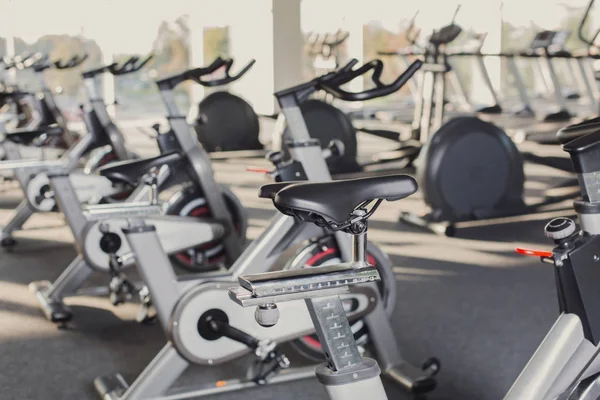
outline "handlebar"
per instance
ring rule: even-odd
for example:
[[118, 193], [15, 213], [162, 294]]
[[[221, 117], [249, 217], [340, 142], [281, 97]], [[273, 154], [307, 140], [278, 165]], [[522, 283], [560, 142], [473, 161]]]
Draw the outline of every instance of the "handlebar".
[[[254, 59], [250, 60], [237, 74], [231, 75], [230, 71], [233, 65], [234, 61], [233, 59], [224, 59], [218, 56], [209, 66], [192, 69], [184, 72], [180, 74], [161, 79], [156, 82], [160, 87], [164, 87], [173, 88], [184, 81], [191, 80], [205, 87], [213, 87], [225, 85], [235, 81], [239, 79], [249, 71], [255, 63]], [[202, 77], [213, 73], [224, 67], [225, 78], [209, 80], [203, 80]]]
[[108, 72], [116, 76], [136, 72], [140, 70], [143, 67], [153, 58], [153, 54], [149, 54], [147, 57], [140, 62], [140, 56], [134, 56], [130, 57], [127, 61], [120, 65], [116, 62], [86, 71], [82, 73], [84, 79], [88, 78], [92, 78], [98, 75], [103, 73]]
[[39, 52], [31, 54], [22, 61], [17, 63], [16, 66], [19, 69], [23, 69], [32, 68], [36, 70], [41, 66], [47, 64], [49, 59], [48, 55]]
[[89, 55], [86, 53], [82, 55], [76, 55], [72, 57], [72, 58], [65, 62], [63, 62], [60, 60], [53, 62], [54, 67], [59, 70], [75, 68], [79, 66], [88, 59]]
[[595, 46], [594, 42], [600, 34], [600, 29], [597, 30], [594, 36], [590, 39], [586, 38], [584, 35], [583, 29], [586, 23], [590, 13], [592, 7], [593, 7], [595, 0], [590, 0], [578, 28], [578, 36], [581, 41], [591, 46]]
[[141, 61], [139, 56], [132, 56], [120, 66], [116, 62], [107, 67], [109, 72], [116, 76], [121, 75], [127, 74], [139, 71], [142, 68], [155, 56], [151, 53], [146, 58]]
[[244, 75], [252, 68], [256, 61], [255, 59], [251, 59], [237, 74], [233, 75], [230, 74], [231, 67], [233, 66], [233, 59], [225, 60], [225, 68], [224, 72], [226, 77], [220, 79], [216, 79], [211, 81], [205, 81], [199, 78], [195, 82], [207, 87], [212, 87], [225, 85], [235, 81], [239, 79]]
[[34, 56], [34, 53], [22, 53], [24, 54], [14, 56], [13, 58], [5, 57], [3, 58], [3, 62], [6, 70], [17, 67], [17, 65], [21, 64], [28, 60], [30, 58]]
[[[354, 59], [339, 70], [318, 78], [318, 86], [323, 90], [342, 100], [349, 101], [362, 101], [385, 96], [395, 92], [405, 85], [412, 76], [420, 69], [423, 64], [422, 60], [416, 60], [393, 82], [387, 85], [381, 82], [380, 78], [383, 71], [383, 62], [377, 59], [371, 61], [356, 69], [352, 69], [359, 61]], [[373, 71], [371, 79], [375, 86], [375, 88], [360, 92], [348, 92], [339, 87], [370, 71]]]
[[48, 55], [42, 55], [41, 53], [37, 53], [26, 61], [22, 63], [22, 68], [33, 68], [35, 72], [41, 72], [45, 70], [53, 67], [59, 70], [69, 69], [74, 68], [80, 65], [88, 58], [88, 54], [80, 55], [76, 55], [71, 58], [65, 62], [59, 60], [51, 62]]

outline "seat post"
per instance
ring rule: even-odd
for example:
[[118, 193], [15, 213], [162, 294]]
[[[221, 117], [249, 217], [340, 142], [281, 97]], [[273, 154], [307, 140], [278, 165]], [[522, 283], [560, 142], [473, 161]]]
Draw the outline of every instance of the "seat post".
[[[360, 221], [353, 222], [349, 230], [352, 236], [352, 263], [356, 263], [358, 267], [368, 263], [366, 255], [367, 233], [367, 220], [358, 220]], [[366, 214], [365, 210], [360, 209], [353, 212], [353, 216], [359, 218]]]

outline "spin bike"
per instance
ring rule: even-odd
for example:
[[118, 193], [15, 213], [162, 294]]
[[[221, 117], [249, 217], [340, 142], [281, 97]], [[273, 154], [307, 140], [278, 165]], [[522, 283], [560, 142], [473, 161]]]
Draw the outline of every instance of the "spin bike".
[[[396, 201], [413, 194], [417, 189], [416, 180], [406, 175], [392, 175], [388, 176], [319, 183], [287, 183], [267, 185], [260, 190], [268, 192], [276, 208], [283, 213], [303, 221], [327, 228], [331, 232], [343, 232], [352, 236], [352, 256], [349, 262], [317, 267], [238, 276], [239, 287], [230, 289], [230, 298], [243, 307], [256, 307], [255, 318], [261, 327], [274, 327], [280, 318], [279, 305], [298, 304], [303, 299], [325, 355], [325, 363], [316, 367], [316, 375], [332, 400], [363, 399], [367, 398], [379, 400], [387, 399], [380, 377], [381, 370], [374, 359], [363, 357], [355, 340], [344, 305], [343, 299], [346, 294], [357, 290], [353, 285], [372, 284], [362, 290], [373, 290], [373, 282], [382, 281], [378, 269], [368, 263], [367, 255], [367, 221], [383, 200]], [[216, 318], [208, 322], [208, 327], [218, 333], [227, 332], [228, 322]], [[223, 334], [235, 340], [255, 347], [254, 342], [245, 338]]]
[[[129, 218], [124, 234], [134, 254], [139, 272], [149, 289], [158, 318], [168, 338], [168, 343], [130, 386], [120, 374], [98, 378], [93, 382], [102, 399], [175, 399], [204, 396], [262, 385], [310, 377], [314, 374], [313, 368], [288, 368], [289, 362], [277, 346], [277, 342], [290, 342], [298, 346], [306, 342], [305, 349], [318, 348], [318, 360], [323, 358], [322, 344], [313, 336], [314, 330], [305, 306], [292, 302], [282, 304], [282, 322], [267, 329], [256, 325], [252, 310], [238, 308], [228, 297], [228, 289], [243, 275], [267, 272], [273, 268], [287, 248], [309, 241], [287, 265], [286, 269], [295, 270], [307, 265], [316, 267], [335, 262], [352, 260], [352, 250], [346, 232], [330, 232], [324, 227], [301, 223], [298, 219], [280, 214], [275, 216], [262, 234], [250, 244], [228, 271], [187, 278], [178, 278], [170, 265], [154, 227], [145, 223], [143, 219]], [[408, 364], [400, 355], [389, 320], [395, 297], [396, 286], [389, 259], [374, 246], [366, 244], [366, 257], [383, 278], [381, 282], [345, 295], [344, 310], [351, 320], [354, 337], [359, 339], [368, 333], [368, 337], [386, 376], [413, 393], [424, 393], [433, 389], [436, 383], [432, 375], [440, 368], [437, 360], [431, 359], [420, 369]], [[292, 159], [284, 162], [282, 152], [270, 154], [276, 168], [274, 173], [278, 181], [289, 180], [331, 181], [325, 158], [336, 155], [340, 150], [335, 144], [323, 150], [318, 140], [311, 139], [298, 105], [317, 90], [324, 90], [336, 97], [352, 100], [367, 99], [395, 91], [409, 79], [415, 69], [411, 68], [390, 85], [384, 85], [359, 93], [347, 93], [340, 86], [368, 73], [374, 68], [372, 62], [353, 70], [352, 65], [275, 94], [291, 133], [290, 151]], [[252, 351], [257, 357], [250, 367], [246, 378], [223, 381], [218, 384], [175, 390], [171, 387], [190, 365], [217, 365], [236, 359]], [[357, 197], [371, 198], [373, 187], [363, 179], [361, 183], [330, 183], [333, 196], [355, 190]], [[415, 190], [414, 180], [408, 178], [383, 177], [376, 179], [381, 188], [396, 187], [394, 193], [404, 196]], [[260, 197], [273, 197], [279, 187], [290, 185], [284, 181], [262, 187]], [[378, 192], [386, 198], [395, 197], [387, 193]]]
[[570, 156], [580, 184], [582, 199], [574, 202], [581, 229], [577, 230], [575, 222], [567, 218], [555, 218], [545, 226], [545, 235], [554, 241], [556, 247], [551, 251], [540, 251], [517, 248], [520, 254], [539, 256], [542, 262], [554, 265], [555, 276], [560, 315], [506, 396], [504, 400], [597, 400], [600, 395], [600, 320], [595, 310], [600, 300], [597, 284], [600, 278], [597, 266], [600, 252], [600, 198], [598, 194], [598, 174], [600, 170], [598, 155], [600, 148], [600, 123], [596, 122], [596, 131], [570, 141], [562, 147]]
[[[137, 71], [147, 63], [150, 58], [140, 62], [138, 57], [133, 57], [121, 65], [113, 64], [88, 71], [83, 73], [84, 82], [90, 102], [90, 109], [82, 108], [84, 122], [88, 132], [57, 160], [23, 160], [19, 159], [0, 162], [0, 171], [12, 171], [20, 185], [25, 197], [15, 210], [12, 217], [0, 232], [0, 246], [11, 247], [17, 243], [12, 236], [13, 232], [21, 228], [34, 212], [49, 212], [56, 209], [56, 203], [50, 190], [48, 174], [53, 171], [71, 171], [70, 178], [76, 190], [78, 202], [97, 203], [128, 190], [125, 185], [115, 185], [109, 180], [101, 176], [88, 173], [99, 166], [114, 160], [128, 160], [136, 156], [125, 148], [125, 140], [122, 134], [111, 121], [104, 101], [97, 91], [95, 77], [107, 71], [117, 76]], [[29, 136], [36, 137], [44, 135], [62, 135], [62, 129], [37, 131]], [[85, 170], [77, 170], [83, 157], [87, 157], [88, 161]]]
[[[136, 260], [121, 231], [124, 226], [124, 218], [143, 218], [156, 226], [164, 250], [176, 264], [196, 272], [214, 269], [221, 265], [230, 265], [242, 252], [247, 224], [247, 216], [239, 200], [227, 187], [221, 186], [215, 181], [209, 157], [197, 140], [179, 111], [173, 97], [173, 90], [178, 84], [191, 80], [204, 85], [229, 83], [239, 79], [248, 68], [235, 75], [216, 80], [205, 81], [201, 78], [231, 62], [218, 58], [209, 67], [193, 69], [156, 82], [168, 113], [167, 119], [171, 127], [169, 132], [161, 133], [157, 126], [157, 141], [162, 154], [156, 157], [113, 163], [99, 169], [97, 174], [115, 185], [128, 185], [136, 188], [124, 203], [81, 206], [69, 171], [55, 171], [48, 174], [50, 189], [73, 234], [79, 254], [67, 267], [54, 283], [45, 281], [30, 283], [30, 289], [36, 296], [47, 319], [63, 325], [73, 317], [72, 310], [62, 302], [65, 297], [82, 294], [79, 289], [94, 270], [108, 274], [111, 278], [108, 291], [95, 289], [93, 294], [109, 294], [112, 302], [117, 305], [131, 299], [140, 290], [123, 274], [123, 269], [132, 265]], [[166, 204], [159, 204], [158, 192], [177, 185], [184, 185]], [[149, 299], [142, 291], [142, 306], [139, 316], [141, 323], [149, 319]]]
[[[16, 105], [22, 106], [16, 107], [18, 123], [15, 129], [0, 129], [0, 145], [2, 153], [0, 160], [38, 159], [57, 159], [78, 139], [77, 135], [68, 129], [66, 120], [55, 101], [53, 92], [48, 86], [45, 79], [45, 71], [52, 68], [61, 71], [76, 68], [87, 60], [87, 55], [80, 56], [76, 55], [66, 61], [59, 60], [51, 62], [47, 56], [37, 54], [26, 58], [18, 64], [25, 68], [31, 68], [40, 84], [40, 91], [36, 93], [23, 92], [17, 89], [7, 91], [1, 94]], [[1, 171], [0, 175], [6, 177], [6, 173], [12, 175], [12, 171]], [[12, 63], [10, 68], [16, 68], [16, 64]], [[56, 135], [61, 131], [63, 135]], [[21, 109], [23, 116], [19, 115]], [[49, 135], [46, 131], [51, 131]]]

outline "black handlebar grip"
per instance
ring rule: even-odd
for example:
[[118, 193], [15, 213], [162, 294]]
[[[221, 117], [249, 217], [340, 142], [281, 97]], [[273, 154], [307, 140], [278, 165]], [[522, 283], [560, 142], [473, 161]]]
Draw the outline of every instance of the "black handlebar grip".
[[[420, 69], [423, 64], [422, 60], [416, 60], [392, 83], [388, 85], [384, 85], [379, 81], [380, 85], [373, 89], [355, 93], [345, 91], [341, 89], [338, 81], [333, 85], [329, 82], [322, 82], [319, 87], [336, 97], [346, 101], [362, 101], [385, 96], [395, 92], [405, 85], [412, 76]], [[350, 80], [344, 78], [341, 83], [346, 83], [359, 76], [355, 74], [362, 70], [363, 74], [370, 69], [374, 69], [374, 76], [377, 72], [380, 64], [371, 62], [347, 75], [353, 75]], [[364, 67], [369, 65], [369, 69]], [[380, 60], [375, 60], [381, 62]]]
[[75, 68], [79, 66], [89, 58], [88, 54], [86, 53], [81, 56], [77, 55], [73, 56], [71, 59], [64, 63], [60, 60], [56, 61], [53, 63], [55, 68], [59, 70]]
[[578, 28], [578, 33], [579, 39], [585, 43], [591, 45], [592, 47], [595, 40], [600, 33], [600, 29], [597, 31], [595, 36], [591, 39], [585, 37], [584, 34], [584, 26], [587, 21], [588, 18], [592, 7], [593, 7], [595, 0], [590, 0], [587, 7], [585, 12], [583, 18], [582, 18]]
[[140, 58], [139, 56], [132, 56], [120, 66], [116, 63], [109, 67], [109, 71], [115, 76], [122, 75], [139, 71], [142, 68], [152, 59], [154, 55], [151, 52], [143, 61], [139, 62]]
[[[250, 60], [237, 74], [233, 75], [230, 74], [230, 71], [233, 64], [233, 59], [224, 60], [222, 66], [225, 66], [225, 77], [220, 79], [216, 79], [208, 81], [203, 80], [199, 77], [195, 81], [203, 86], [208, 87], [212, 87], [225, 85], [235, 81], [239, 79], [249, 71], [255, 63], [257, 61], [254, 59]], [[216, 69], [213, 71], [212, 72], [216, 71]]]
[[110, 64], [106, 65], [100, 67], [88, 70], [83, 72], [82, 75], [84, 79], [86, 78], [90, 78], [102, 73], [109, 71], [110, 72], [112, 68], [116, 67], [119, 64], [115, 63]]

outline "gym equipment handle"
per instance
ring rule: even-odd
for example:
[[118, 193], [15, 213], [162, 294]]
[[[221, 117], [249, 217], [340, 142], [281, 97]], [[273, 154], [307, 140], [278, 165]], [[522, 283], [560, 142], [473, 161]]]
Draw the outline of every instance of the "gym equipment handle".
[[45, 70], [53, 67], [59, 70], [69, 69], [74, 68], [80, 65], [88, 58], [88, 54], [80, 55], [76, 55], [71, 58], [65, 62], [59, 60], [51, 62], [48, 55], [42, 55], [41, 53], [37, 53], [34, 57], [23, 63], [23, 67], [26, 68], [32, 67], [35, 72], [41, 72]]
[[34, 53], [23, 53], [12, 58], [4, 57], [2, 59], [3, 64], [4, 62], [5, 68], [6, 70], [17, 67], [17, 65], [22, 64], [28, 60], [36, 54]]
[[[247, 73], [254, 64], [256, 60], [252, 59], [241, 71], [234, 75], [230, 75], [230, 71], [233, 65], [233, 59], [225, 59], [218, 57], [208, 66], [191, 69], [180, 74], [161, 79], [155, 82], [161, 87], [165, 86], [169, 88], [173, 88], [184, 81], [191, 80], [203, 86], [208, 87], [222, 86], [237, 80]], [[209, 81], [200, 79], [204, 76], [209, 75], [223, 67], [224, 67], [225, 78], [215, 79]]]
[[64, 62], [60, 60], [53, 62], [54, 67], [59, 70], [75, 68], [79, 66], [88, 59], [89, 55], [86, 53], [82, 55], [76, 55], [69, 59], [68, 61]]
[[116, 62], [93, 69], [86, 71], [82, 74], [83, 78], [92, 78], [96, 76], [105, 72], [109, 72], [115, 76], [122, 75], [139, 71], [145, 65], [153, 58], [153, 54], [149, 54], [143, 61], [139, 62], [140, 57], [136, 56], [132, 56], [120, 66]]
[[[362, 101], [385, 96], [395, 92], [405, 85], [412, 76], [420, 69], [423, 64], [421, 60], [414, 61], [395, 81], [388, 85], [383, 84], [380, 80], [383, 64], [381, 60], [374, 60], [353, 71], [352, 68], [358, 61], [355, 59], [350, 62], [338, 72], [331, 73], [333, 76], [328, 78], [329, 74], [324, 76], [324, 78], [320, 83], [320, 87], [327, 92], [340, 99], [347, 101]], [[360, 92], [349, 92], [338, 87], [360, 76], [371, 70], [373, 70], [372, 81], [375, 85], [375, 88]]]
[[200, 67], [188, 70], [182, 73], [157, 80], [156, 82], [159, 87], [166, 87], [170, 89], [174, 88], [179, 84], [187, 80], [192, 80], [198, 82], [201, 76], [213, 73], [215, 71], [225, 65], [225, 60], [218, 56], [209, 66], [204, 67]]
[[595, 0], [590, 0], [587, 7], [583, 17], [579, 25], [578, 32], [579, 39], [588, 45], [593, 46], [596, 39], [600, 33], [600, 29], [598, 29], [591, 39], [585, 37], [583, 30], [584, 26], [587, 21], [592, 7], [593, 7]]
[[199, 78], [193, 80], [206, 87], [212, 87], [225, 85], [235, 81], [239, 79], [249, 71], [255, 63], [256, 61], [255, 59], [251, 59], [237, 74], [233, 75], [230, 74], [230, 71], [233, 64], [233, 59], [224, 60], [225, 72], [225, 77], [220, 79], [215, 79], [210, 81], [206, 81]]
[[140, 62], [140, 57], [136, 56], [133, 56], [120, 66], [116, 63], [111, 64], [108, 68], [108, 71], [115, 75], [115, 76], [127, 74], [139, 71], [142, 68], [154, 57], [152, 53]]
[[[32, 68], [36, 71], [40, 70], [41, 67], [48, 64], [48, 55], [45, 55], [39, 52], [33, 53], [27, 56], [26, 58], [19, 62], [16, 62], [15, 65], [18, 69], [23, 69]], [[46, 67], [41, 69], [48, 68]]]

